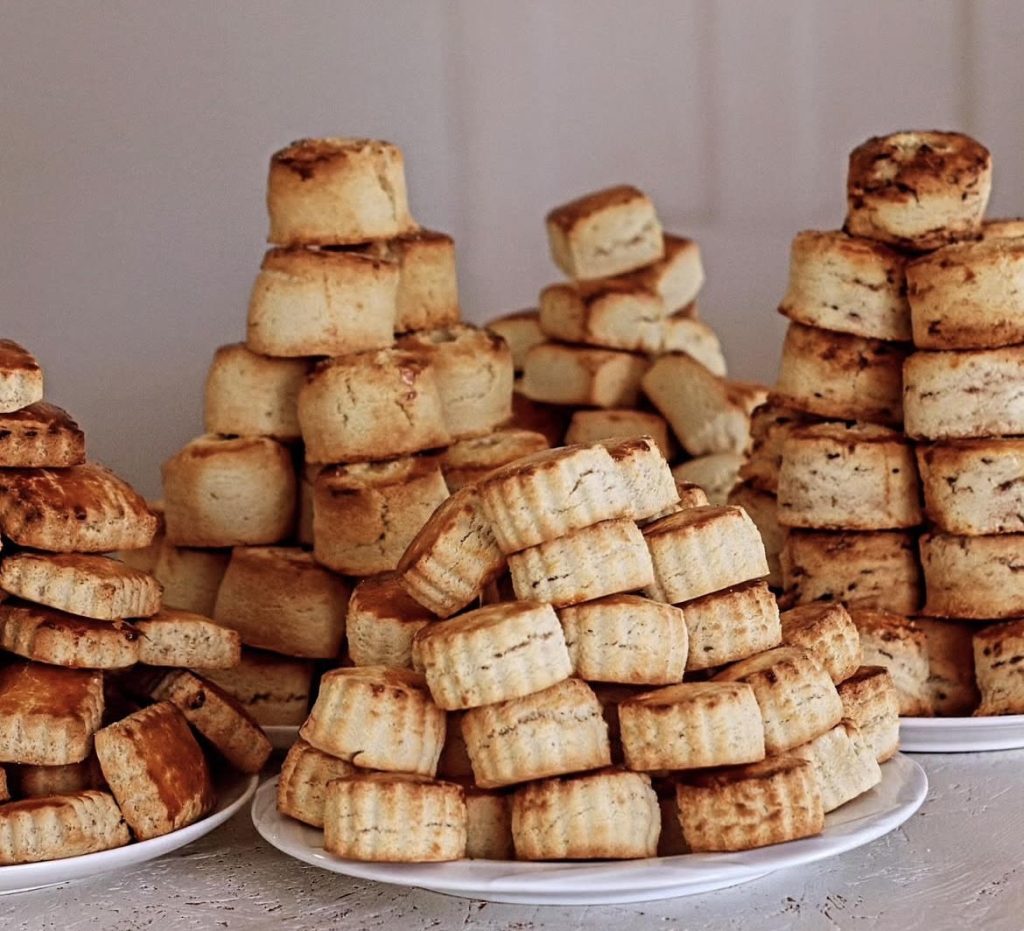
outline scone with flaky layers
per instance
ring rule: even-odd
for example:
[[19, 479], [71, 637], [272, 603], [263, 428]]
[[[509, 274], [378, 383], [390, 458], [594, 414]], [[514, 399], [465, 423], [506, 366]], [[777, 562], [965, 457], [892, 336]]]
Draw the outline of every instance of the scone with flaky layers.
[[663, 343], [663, 321], [667, 314], [667, 309], [660, 295], [642, 285], [623, 279], [612, 278], [578, 284], [560, 283], [548, 286], [541, 291], [539, 299], [539, 317], [541, 330], [550, 338], [567, 342], [628, 351], [655, 352], [660, 350]]
[[716, 506], [724, 506], [737, 482], [739, 471], [745, 459], [740, 453], [722, 452], [700, 456], [680, 463], [672, 468], [672, 473], [675, 479], [697, 485], [704, 490], [709, 502]]
[[1002, 534], [971, 537], [932, 532], [920, 538], [920, 553], [927, 597], [922, 613], [931, 616], [977, 620], [1008, 619], [1020, 616], [1024, 602], [1024, 534]]
[[769, 571], [766, 581], [773, 589], [781, 589], [783, 585], [781, 554], [788, 530], [779, 524], [777, 501], [775, 496], [759, 489], [749, 482], [742, 482], [731, 489], [726, 499], [726, 504], [743, 508], [757, 527], [763, 542]]
[[699, 244], [694, 240], [665, 232], [663, 236], [664, 254], [662, 258], [621, 276], [655, 291], [660, 295], [670, 314], [682, 313], [691, 317], [695, 315], [694, 303], [705, 281], [705, 276]]
[[727, 365], [718, 336], [712, 327], [687, 313], [678, 313], [665, 319], [662, 325], [662, 343], [660, 349], [661, 353], [683, 353], [701, 364], [713, 374], [724, 378], [727, 374]]
[[981, 702], [974, 715], [999, 715], [1024, 713], [1024, 666], [1020, 661], [1024, 651], [1024, 621], [1017, 620], [984, 628], [976, 633], [973, 638], [975, 667], [978, 687], [981, 695]]
[[19, 410], [0, 414], [0, 468], [63, 468], [82, 464], [85, 460], [85, 441], [83, 432], [67, 412], [54, 405], [40, 401]]
[[421, 629], [435, 620], [434, 615], [410, 596], [401, 585], [396, 573], [387, 573], [360, 580], [353, 590], [346, 613], [346, 639], [348, 654], [356, 666], [380, 665], [411, 668], [411, 653], [414, 635]]
[[781, 633], [778, 605], [766, 582], [755, 581], [744, 583], [691, 600], [682, 605], [689, 636], [688, 670], [704, 670], [739, 660], [780, 645]]
[[280, 813], [318, 828], [323, 828], [327, 789], [330, 781], [356, 774], [358, 770], [351, 764], [318, 750], [301, 739], [295, 742], [289, 750], [283, 763], [278, 781], [276, 797], [277, 809]]
[[926, 633], [912, 619], [890, 612], [851, 608], [851, 617], [860, 635], [864, 665], [882, 666], [889, 671], [898, 694], [900, 716], [931, 716], [934, 712], [930, 699], [927, 642]]
[[0, 865], [37, 862], [79, 856], [126, 845], [131, 839], [128, 827], [114, 798], [107, 792], [85, 790], [80, 792], [25, 799], [0, 806]]
[[899, 695], [892, 677], [886, 668], [879, 666], [863, 666], [837, 686], [843, 706], [843, 716], [853, 721], [871, 747], [879, 764], [889, 759], [897, 752], [899, 741]]
[[821, 786], [823, 806], [826, 813], [834, 810], [871, 789], [881, 781], [881, 772], [872, 747], [864, 737], [855, 723], [847, 719], [810, 741], [789, 751], [790, 756], [806, 760], [814, 766]]
[[636, 435], [626, 438], [610, 438], [597, 441], [608, 450], [617, 466], [626, 488], [631, 507], [627, 516], [638, 522], [649, 521], [676, 511], [679, 499], [675, 478], [662, 450], [653, 436], [645, 435]]
[[0, 603], [0, 647], [13, 653], [38, 662], [77, 668], [106, 669], [122, 669], [138, 663], [140, 655], [138, 630], [128, 624], [100, 621], [65, 613], [56, 609], [19, 602]]
[[640, 394], [641, 381], [650, 364], [646, 356], [628, 351], [571, 345], [558, 342], [543, 342], [530, 348], [525, 355], [520, 391], [528, 399], [542, 403], [582, 407], [619, 408], [635, 407]]
[[834, 683], [838, 684], [853, 675], [862, 664], [862, 651], [859, 632], [843, 603], [821, 601], [798, 606], [782, 613], [780, 619], [783, 644], [807, 650], [826, 669]]
[[974, 659], [973, 637], [978, 631], [977, 625], [918, 617], [913, 621], [925, 633], [929, 674], [927, 683], [930, 705], [936, 716], [961, 716], [971, 714], [979, 705], [979, 698]]
[[20, 345], [9, 339], [0, 339], [0, 413], [8, 413], [17, 411], [42, 400], [43, 396], [43, 372], [35, 358]]
[[748, 454], [739, 471], [739, 478], [765, 493], [776, 494], [779, 471], [781, 467], [783, 444], [793, 430], [802, 425], [814, 422], [813, 416], [781, 404], [774, 396], [770, 395], [768, 401], [756, 409], [751, 416], [751, 441]]
[[139, 662], [147, 665], [172, 667], [177, 666], [204, 669], [229, 669], [239, 664], [241, 657], [241, 638], [237, 631], [217, 624], [208, 617], [175, 608], [167, 608], [148, 618], [136, 621], [133, 625], [139, 634]]

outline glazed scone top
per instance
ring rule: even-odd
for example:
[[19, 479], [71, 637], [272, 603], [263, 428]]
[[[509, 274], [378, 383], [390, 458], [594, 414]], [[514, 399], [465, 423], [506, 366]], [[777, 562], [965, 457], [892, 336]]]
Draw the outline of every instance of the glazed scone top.
[[385, 155], [390, 158], [402, 159], [401, 149], [386, 141], [360, 138], [332, 137], [299, 139], [273, 154], [271, 162], [272, 166], [281, 166], [294, 172], [307, 181], [313, 174], [317, 165], [344, 159], [356, 154], [369, 153], [376, 156]]

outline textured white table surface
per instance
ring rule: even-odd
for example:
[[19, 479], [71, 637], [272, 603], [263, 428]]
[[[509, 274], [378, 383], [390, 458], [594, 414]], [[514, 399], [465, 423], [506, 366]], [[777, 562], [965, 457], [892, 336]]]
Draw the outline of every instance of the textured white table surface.
[[301, 864], [272, 849], [253, 831], [247, 808], [219, 830], [183, 850], [134, 869], [89, 880], [0, 898], [0, 928], [72, 931], [88, 929], [315, 929], [487, 929], [491, 931], [527, 931], [619, 928], [630, 929], [870, 929], [1024, 929], [1024, 750], [972, 755], [916, 755], [930, 777], [931, 790], [923, 808], [900, 829], [867, 846], [811, 866], [784, 870], [748, 884], [704, 895], [634, 905], [582, 908], [497, 905], [359, 881]]

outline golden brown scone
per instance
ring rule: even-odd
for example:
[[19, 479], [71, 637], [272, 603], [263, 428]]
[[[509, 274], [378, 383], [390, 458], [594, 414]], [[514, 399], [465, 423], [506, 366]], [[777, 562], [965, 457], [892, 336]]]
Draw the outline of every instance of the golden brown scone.
[[694, 319], [687, 311], [670, 316], [663, 321], [662, 330], [662, 343], [660, 349], [661, 353], [683, 353], [700, 363], [713, 374], [722, 377], [727, 376], [727, 365], [718, 336], [712, 328], [701, 320]]
[[529, 399], [545, 403], [578, 407], [627, 408], [635, 406], [640, 395], [641, 381], [649, 366], [648, 358], [640, 354], [617, 350], [572, 345], [556, 342], [545, 342], [533, 346], [526, 354], [519, 390]]
[[989, 626], [977, 632], [973, 637], [974, 655], [977, 683], [981, 696], [981, 703], [974, 713], [978, 716], [1016, 714], [1024, 714], [1024, 688], [1021, 658], [1024, 653], [1024, 621], [1017, 620], [1011, 622]]
[[83, 432], [67, 412], [54, 405], [40, 401], [19, 410], [0, 414], [0, 468], [64, 468], [85, 463], [85, 441]]
[[781, 553], [788, 530], [779, 523], [776, 497], [768, 492], [761, 491], [748, 481], [733, 486], [726, 499], [726, 505], [741, 507], [746, 511], [756, 526], [764, 544], [766, 558], [769, 569], [766, 581], [773, 589], [781, 589], [783, 585], [783, 577], [781, 563]]
[[143, 840], [169, 833], [194, 822], [209, 812], [216, 799], [205, 757], [180, 710], [169, 702], [161, 702], [136, 712], [96, 733], [96, 752], [105, 779], [136, 839]]
[[231, 556], [229, 548], [219, 550], [177, 547], [165, 541], [162, 545], [152, 572], [163, 587], [163, 603], [165, 607], [174, 607], [208, 617], [212, 616], [220, 583]]
[[104, 622], [65, 613], [57, 609], [18, 602], [0, 603], [0, 647], [18, 655], [39, 662], [76, 668], [113, 669], [129, 667], [139, 661], [138, 631], [129, 624]]
[[826, 418], [858, 420], [897, 427], [903, 420], [903, 363], [910, 350], [905, 344], [872, 339], [791, 323], [787, 330], [774, 394], [782, 405]]
[[538, 309], [528, 308], [492, 319], [485, 325], [488, 329], [502, 337], [509, 346], [512, 355], [514, 369], [518, 374], [524, 367], [526, 354], [533, 346], [546, 341], [546, 337], [541, 329]]
[[571, 413], [571, 408], [535, 401], [522, 394], [522, 380], [521, 376], [514, 384], [512, 400], [512, 416], [505, 427], [535, 431], [545, 436], [550, 446], [557, 446], [562, 444]]
[[415, 773], [433, 777], [445, 738], [445, 712], [431, 700], [425, 677], [411, 670], [380, 666], [339, 668], [329, 671], [321, 678], [318, 698], [298, 734], [316, 748], [360, 767], [402, 773]]
[[657, 414], [631, 409], [610, 409], [606, 410], [575, 410], [565, 435], [565, 444], [570, 445], [586, 445], [609, 439], [625, 439], [643, 435], [651, 436], [666, 459], [674, 453], [674, 446], [666, 420]]
[[881, 772], [871, 744], [867, 741], [853, 721], [847, 719], [842, 721], [833, 728], [805, 744], [790, 751], [791, 756], [809, 761], [814, 766], [821, 786], [823, 804], [826, 814], [868, 791], [882, 780]]
[[627, 279], [603, 278], [592, 282], [555, 284], [542, 289], [539, 299], [539, 317], [541, 330], [549, 338], [566, 342], [630, 351], [659, 352], [663, 344], [663, 323], [667, 310], [663, 300], [655, 291]]
[[789, 319], [805, 325], [871, 338], [905, 342], [911, 339], [910, 309], [907, 302], [906, 257], [896, 250], [869, 239], [850, 236], [841, 231], [809, 231], [799, 232], [792, 242], [788, 289], [778, 310]]
[[759, 490], [773, 494], [777, 491], [778, 475], [782, 460], [782, 450], [785, 441], [793, 430], [802, 425], [814, 422], [814, 416], [784, 406], [771, 394], [768, 401], [756, 409], [751, 416], [751, 441], [747, 458], [740, 468], [739, 479], [750, 483]]
[[888, 670], [880, 666], [864, 666], [837, 686], [843, 705], [843, 715], [857, 725], [865, 739], [872, 748], [879, 763], [885, 762], [897, 752], [899, 741], [899, 694]]
[[911, 619], [895, 613], [863, 609], [850, 609], [851, 617], [860, 635], [864, 665], [884, 666], [889, 672], [899, 695], [899, 713], [903, 716], [931, 716], [934, 712], [930, 697], [927, 640], [925, 632]]
[[919, 617], [913, 621], [925, 635], [929, 673], [927, 684], [930, 708], [936, 716], [958, 716], [969, 715], [978, 707], [980, 699], [975, 674], [973, 638], [978, 630], [977, 625], [966, 624]]
[[20, 410], [42, 400], [43, 396], [43, 371], [33, 356], [20, 345], [9, 339], [0, 339], [0, 413], [8, 413]]
[[1016, 618], [1021, 615], [1024, 595], [1024, 534], [1005, 534], [971, 537], [932, 532], [923, 535], [919, 541], [926, 596], [923, 614], [940, 617], [979, 620]]
[[851, 152], [847, 185], [848, 210], [845, 229], [849, 233], [885, 242], [910, 251], [926, 252], [952, 242], [978, 237], [991, 188], [992, 161], [988, 150], [974, 139], [959, 133], [928, 131], [904, 131], [869, 139]]
[[670, 313], [681, 312], [692, 318], [696, 313], [694, 303], [703, 285], [705, 278], [699, 245], [692, 239], [666, 233], [663, 235], [664, 257], [623, 275], [627, 280], [638, 283], [658, 293]]
[[312, 663], [263, 651], [245, 649], [238, 665], [225, 669], [200, 668], [204, 676], [217, 684], [239, 702], [261, 726], [298, 726], [305, 720], [310, 700], [313, 672]]
[[408, 775], [379, 773], [355, 775], [334, 780], [327, 784], [324, 813], [324, 850], [348, 860], [396, 862], [435, 862], [462, 859], [466, 852], [467, 818], [464, 792], [461, 786]]
[[225, 438], [205, 434], [194, 439], [162, 465], [165, 500], [166, 539], [176, 546], [211, 547], [269, 544], [284, 540], [293, 528], [296, 505], [296, 480], [291, 455], [285, 446], [268, 437]]
[[657, 796], [648, 775], [610, 769], [594, 773], [542, 780], [517, 789], [512, 798], [512, 829], [516, 858], [522, 860], [632, 859], [656, 856], [661, 819]]
[[778, 605], [766, 582], [756, 581], [741, 584], [688, 601], [682, 606], [689, 635], [689, 652], [686, 669], [691, 670], [711, 669], [781, 645], [781, 633]]
[[11, 792], [18, 798], [31, 798], [70, 794], [92, 789], [105, 789], [105, 783], [95, 754], [91, 754], [84, 760], [78, 763], [50, 766], [28, 765], [17, 765], [8, 767], [8, 781]]
[[388, 459], [448, 444], [451, 439], [447, 429], [438, 378], [433, 363], [423, 355], [394, 349], [388, 349], [327, 360], [313, 369], [299, 395], [298, 413], [308, 463], [333, 463]]
[[296, 548], [278, 547], [239, 547], [234, 550], [220, 587], [213, 615], [217, 622], [238, 631], [243, 644], [297, 657], [330, 658], [337, 656], [344, 633], [345, 615], [351, 589], [346, 581], [317, 564], [311, 554]]
[[677, 786], [677, 804], [684, 839], [692, 852], [735, 851], [750, 849], [816, 835], [824, 829], [824, 811], [820, 781], [812, 763], [789, 756], [776, 756], [763, 761], [691, 776]]
[[237, 666], [241, 658], [241, 640], [238, 632], [218, 624], [204, 616], [175, 608], [166, 608], [151, 617], [135, 622], [134, 626], [139, 636], [139, 662], [151, 666], [190, 667], [202, 669], [225, 669]]
[[272, 155], [267, 186], [267, 204], [270, 221], [269, 242], [281, 245], [329, 245], [359, 243], [398, 236], [417, 228], [408, 208], [403, 156], [398, 147], [384, 141], [336, 137], [298, 140]]
[[20, 546], [55, 552], [99, 553], [148, 546], [156, 533], [158, 521], [145, 502], [128, 484], [101, 465], [88, 463], [65, 469], [0, 469], [0, 533]]
[[724, 506], [737, 482], [739, 471], [744, 460], [742, 455], [738, 453], [725, 452], [707, 454], [683, 462], [673, 467], [672, 474], [676, 480], [697, 485], [704, 490], [710, 504], [717, 506]]
[[82, 792], [27, 799], [0, 805], [0, 865], [37, 862], [78, 856], [123, 846], [131, 840], [128, 827], [114, 798], [106, 792], [87, 790]]
[[588, 194], [555, 208], [547, 215], [546, 222], [552, 259], [565, 274], [576, 280], [603, 278], [631, 271], [662, 259], [665, 253], [662, 230], [653, 204], [648, 197], [635, 187], [620, 185]]
[[415, 634], [423, 627], [436, 620], [434, 615], [410, 596], [402, 587], [396, 573], [387, 573], [360, 580], [353, 590], [348, 606], [345, 625], [348, 654], [356, 666], [380, 665], [412, 668], [411, 653]]
[[77, 763], [85, 759], [93, 749], [93, 734], [99, 726], [104, 707], [102, 674], [94, 671], [78, 670], [43, 664], [16, 662], [0, 668], [0, 761], [50, 766]]
[[463, 439], [454, 443], [441, 454], [441, 466], [445, 481], [450, 491], [454, 492], [467, 485], [477, 482], [490, 472], [509, 463], [549, 448], [550, 444], [544, 435], [535, 431], [506, 427], [502, 427], [487, 435]]
[[467, 818], [467, 832], [466, 857], [472, 859], [507, 860], [515, 859], [511, 825], [512, 819], [512, 796], [509, 792], [481, 790], [471, 786], [464, 786]]
[[986, 220], [982, 223], [980, 237], [982, 241], [997, 239], [1015, 238], [1024, 236], [1024, 219], [1018, 217]]
[[314, 480], [313, 523], [314, 554], [319, 562], [338, 572], [355, 576], [363, 576], [395, 570], [403, 553], [434, 512], [449, 497], [438, 456], [416, 456], [380, 462], [354, 463], [322, 469]]
[[131, 550], [116, 551], [111, 555], [132, 569], [152, 575], [165, 540], [164, 504], [162, 499], [151, 499], [147, 501], [147, 506], [157, 519], [157, 530], [151, 542], [146, 546]]
[[631, 505], [627, 516], [641, 523], [674, 513], [678, 510], [679, 496], [675, 478], [662, 450], [652, 435], [635, 435], [627, 438], [611, 438], [599, 440], [599, 444], [608, 450], [619, 471], [626, 488]]
[[829, 674], [834, 683], [838, 684], [853, 675], [862, 664], [862, 651], [859, 632], [843, 603], [819, 601], [799, 606], [782, 613], [780, 619], [783, 644], [804, 649], [813, 655]]
[[354, 766], [320, 751], [299, 738], [290, 748], [282, 765], [276, 793], [277, 810], [281, 813], [318, 828], [323, 828], [327, 788], [331, 781], [353, 775], [358, 772]]

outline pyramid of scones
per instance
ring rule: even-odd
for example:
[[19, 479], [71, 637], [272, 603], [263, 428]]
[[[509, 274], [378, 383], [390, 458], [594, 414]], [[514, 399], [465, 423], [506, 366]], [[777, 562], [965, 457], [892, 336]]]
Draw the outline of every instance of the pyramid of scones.
[[[203, 616], [162, 608], [162, 586], [147, 570], [102, 554], [118, 550], [129, 553], [150, 548], [158, 530], [158, 517], [125, 481], [85, 457], [84, 435], [67, 413], [42, 400], [42, 371], [28, 353], [8, 340], [0, 343], [0, 536], [0, 651], [0, 779], [8, 788], [0, 812], [0, 864], [15, 864], [82, 855], [165, 834], [206, 816], [216, 802], [211, 759], [197, 740], [190, 721], [216, 755], [244, 772], [258, 772], [270, 753], [270, 744], [244, 709], [208, 706], [197, 722], [198, 694], [215, 687], [194, 675], [191, 693], [125, 695], [129, 679], [191, 674], [169, 668], [178, 665], [232, 667], [241, 659], [238, 635]], [[245, 732], [246, 754], [240, 754], [233, 743]], [[220, 730], [209, 725], [213, 714], [224, 718]]]

